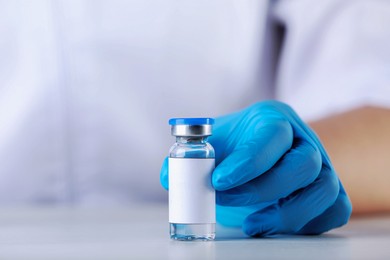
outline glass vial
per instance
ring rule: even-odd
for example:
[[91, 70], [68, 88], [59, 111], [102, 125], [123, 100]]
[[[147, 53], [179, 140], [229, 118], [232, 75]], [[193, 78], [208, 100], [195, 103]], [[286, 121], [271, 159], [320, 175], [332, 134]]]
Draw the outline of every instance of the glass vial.
[[214, 240], [215, 236], [215, 225], [216, 221], [215, 204], [215, 191], [212, 186], [211, 179], [212, 172], [215, 166], [215, 153], [213, 148], [207, 141], [208, 136], [212, 135], [212, 126], [215, 120], [211, 118], [175, 118], [168, 120], [171, 127], [171, 134], [176, 137], [176, 142], [171, 148], [169, 154], [169, 208], [170, 238], [177, 240]]

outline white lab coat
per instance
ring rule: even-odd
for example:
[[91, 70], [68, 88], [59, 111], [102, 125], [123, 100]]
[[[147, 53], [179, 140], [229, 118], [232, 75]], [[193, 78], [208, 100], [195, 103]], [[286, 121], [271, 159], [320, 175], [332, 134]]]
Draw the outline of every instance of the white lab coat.
[[[214, 116], [235, 111], [259, 100], [276, 98], [291, 104], [306, 120], [313, 120], [366, 104], [390, 106], [390, 36], [388, 28], [390, 21], [390, 5], [388, 1], [344, 1], [330, 0], [262, 1], [208, 0], [186, 1], [165, 0], [57, 1], [36, 1], [1, 1], [0, 6], [0, 205], [34, 203], [68, 203], [82, 205], [125, 203], [132, 200], [164, 200], [167, 194], [159, 185], [159, 173], [161, 162], [173, 142], [167, 121], [171, 117]], [[286, 28], [282, 43], [277, 29], [276, 22]]]

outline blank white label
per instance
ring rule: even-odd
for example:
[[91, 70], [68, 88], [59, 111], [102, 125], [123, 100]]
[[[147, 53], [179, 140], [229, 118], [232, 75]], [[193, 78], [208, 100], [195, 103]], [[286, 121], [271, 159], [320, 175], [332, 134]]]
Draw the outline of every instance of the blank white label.
[[215, 166], [215, 159], [173, 158], [169, 158], [169, 223], [189, 224], [214, 223], [216, 222], [215, 203], [215, 192], [211, 182], [211, 176]]

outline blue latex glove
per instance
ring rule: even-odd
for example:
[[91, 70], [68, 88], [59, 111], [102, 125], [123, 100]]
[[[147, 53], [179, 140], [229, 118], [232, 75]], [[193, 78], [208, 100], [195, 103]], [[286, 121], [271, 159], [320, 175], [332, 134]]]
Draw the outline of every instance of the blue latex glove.
[[[267, 236], [279, 234], [319, 234], [346, 224], [350, 216], [352, 209], [350, 201], [330, 162], [329, 158], [315, 133], [304, 123], [290, 107], [282, 103], [274, 101], [268, 101], [255, 104], [242, 111], [218, 118], [213, 129], [213, 136], [208, 139], [216, 150], [216, 167], [212, 176], [212, 183], [217, 192], [217, 218], [219, 222], [241, 225], [245, 233], [252, 236]], [[168, 181], [167, 160], [165, 160], [161, 172], [161, 184], [168, 189]]]

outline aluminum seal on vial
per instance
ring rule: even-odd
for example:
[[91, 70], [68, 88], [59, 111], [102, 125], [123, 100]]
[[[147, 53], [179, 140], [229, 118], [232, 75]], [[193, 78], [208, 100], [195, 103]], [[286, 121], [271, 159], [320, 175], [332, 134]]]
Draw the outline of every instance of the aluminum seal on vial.
[[210, 118], [174, 118], [169, 120], [169, 124], [171, 125], [171, 134], [174, 136], [208, 136], [212, 135], [212, 126], [214, 123], [214, 119]]

